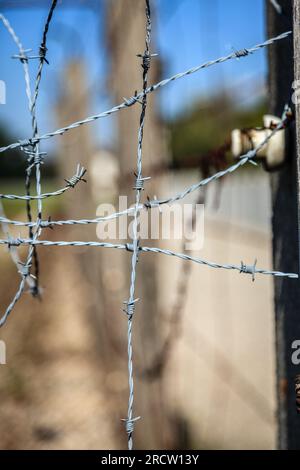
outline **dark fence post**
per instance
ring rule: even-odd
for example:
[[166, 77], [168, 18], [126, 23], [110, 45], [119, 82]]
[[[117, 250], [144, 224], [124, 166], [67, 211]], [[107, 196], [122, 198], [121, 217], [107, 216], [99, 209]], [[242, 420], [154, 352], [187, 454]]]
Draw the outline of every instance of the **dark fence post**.
[[[283, 449], [300, 449], [300, 417], [297, 413], [294, 379], [300, 368], [292, 363], [292, 344], [295, 340], [300, 339], [300, 295], [299, 282], [276, 278], [274, 283], [277, 366], [278, 426], [278, 448]], [[278, 270], [299, 272], [298, 225], [298, 190], [297, 167], [297, 152], [295, 142], [295, 128], [293, 124], [288, 131], [289, 137], [289, 144], [286, 151], [287, 162], [281, 170], [271, 174], [272, 202], [273, 256], [274, 268]], [[294, 81], [294, 53], [293, 38], [276, 45], [269, 49], [269, 109], [272, 114], [282, 116], [284, 105], [290, 101], [292, 85]], [[295, 60], [299, 55], [299, 0], [295, 0], [294, 4], [289, 0], [281, 0], [282, 14], [278, 13], [268, 0], [267, 5], [267, 15], [268, 35], [272, 36], [293, 28], [293, 16], [295, 16]], [[299, 64], [296, 68], [296, 76], [300, 69]]]

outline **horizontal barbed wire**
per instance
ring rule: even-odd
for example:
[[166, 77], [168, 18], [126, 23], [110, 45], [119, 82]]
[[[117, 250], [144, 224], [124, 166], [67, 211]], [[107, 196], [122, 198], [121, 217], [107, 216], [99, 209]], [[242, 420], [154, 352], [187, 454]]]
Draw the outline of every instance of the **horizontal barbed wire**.
[[[131, 206], [131, 208], [105, 216], [99, 217], [92, 219], [72, 219], [56, 221], [50, 218], [41, 222], [43, 227], [59, 226], [68, 225], [85, 225], [98, 223], [118, 218], [125, 215], [129, 215], [134, 212], [135, 208]], [[35, 226], [36, 224], [35, 222], [31, 222], [15, 221], [4, 217], [0, 217], [0, 223], [2, 222], [13, 225], [18, 226]], [[144, 210], [148, 209], [142, 204], [139, 205], [139, 210], [145, 209]]]
[[[254, 275], [257, 274], [269, 275], [277, 277], [286, 277], [296, 279], [298, 278], [298, 274], [294, 273], [286, 273], [264, 269], [260, 269], [256, 268], [256, 263], [250, 266], [241, 262], [241, 265], [227, 264], [222, 264], [204, 260], [200, 258], [193, 257], [183, 253], [178, 253], [167, 249], [163, 249], [155, 247], [151, 247], [139, 246], [138, 251], [141, 252], [150, 252], [163, 254], [180, 258], [180, 259], [190, 261], [213, 268], [216, 268], [228, 270], [237, 270], [242, 273]], [[87, 241], [62, 241], [40, 240], [34, 240], [22, 238], [12, 238], [10, 239], [0, 239], [0, 245], [16, 246], [27, 245], [53, 246], [62, 247], [98, 247], [122, 249], [131, 252], [133, 251], [133, 244], [125, 243], [127, 244], [114, 244], [105, 242]]]
[[[15, 200], [26, 200], [24, 201], [32, 200], [36, 200], [45, 199], [50, 197], [62, 195], [63, 194], [70, 189], [75, 188], [78, 182], [82, 181], [86, 182], [87, 181], [83, 178], [86, 172], [85, 168], [78, 165], [75, 175], [70, 178], [69, 180], [65, 180], [67, 184], [62, 188], [54, 192], [42, 193], [39, 195], [26, 195], [0, 194], [0, 199]], [[30, 227], [33, 227], [37, 225], [37, 222], [29, 222], [25, 224]]]
[[[277, 41], [283, 40], [293, 33], [292, 31], [288, 31], [269, 39], [264, 42], [249, 48], [245, 48], [214, 60], [209, 61], [163, 80], [147, 88], [145, 92], [147, 94], [151, 93], [168, 84], [174, 81], [197, 72], [208, 67], [225, 62], [229, 60], [247, 56], [263, 48], [271, 45]], [[132, 106], [138, 102], [143, 98], [144, 92], [141, 91], [108, 110], [96, 115], [88, 117], [80, 121], [75, 122], [67, 126], [52, 132], [47, 133], [34, 139], [25, 139], [0, 148], [0, 153], [23, 146], [27, 146], [40, 141], [45, 140], [58, 135], [62, 135], [69, 130], [74, 129], [86, 124], [115, 113], [121, 110]]]

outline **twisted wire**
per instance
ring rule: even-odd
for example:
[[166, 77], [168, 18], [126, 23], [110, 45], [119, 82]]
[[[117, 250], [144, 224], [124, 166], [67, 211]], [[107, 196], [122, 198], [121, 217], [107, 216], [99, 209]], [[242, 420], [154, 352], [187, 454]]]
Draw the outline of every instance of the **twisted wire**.
[[146, 27], [145, 50], [143, 54], [138, 56], [142, 58], [143, 80], [143, 91], [142, 93], [140, 121], [138, 135], [137, 160], [137, 169], [135, 174], [136, 178], [135, 187], [135, 205], [133, 225], [133, 233], [130, 289], [129, 298], [126, 304], [127, 321], [128, 365], [128, 383], [129, 387], [128, 408], [127, 418], [125, 420], [126, 430], [128, 437], [128, 449], [132, 451], [133, 445], [133, 435], [135, 422], [140, 417], [133, 417], [134, 391], [133, 364], [132, 329], [135, 306], [138, 299], [135, 299], [136, 270], [138, 260], [139, 244], [138, 221], [141, 193], [145, 180], [149, 179], [142, 176], [143, 139], [147, 106], [147, 98], [148, 74], [151, 64], [151, 54], [150, 50], [151, 38], [151, 19], [150, 0], [145, 0]]
[[[48, 62], [46, 58], [47, 49], [46, 45], [49, 28], [53, 15], [55, 9], [57, 4], [57, 0], [52, 0], [49, 12], [47, 17], [39, 50], [39, 64], [35, 82], [34, 92], [31, 105], [32, 127], [32, 138], [34, 139], [38, 137], [38, 124], [36, 116], [36, 108], [44, 64]], [[41, 185], [41, 172], [40, 149], [40, 142], [37, 141], [31, 145], [34, 155], [34, 160], [36, 184], [37, 202], [37, 216], [36, 223], [40, 226], [39, 233], [40, 235], [42, 229], [40, 223], [42, 219], [42, 199], [40, 196], [42, 192]], [[36, 249], [34, 249], [33, 254], [35, 269], [35, 285], [34, 294], [39, 295], [39, 261]], [[32, 166], [32, 160], [29, 158], [29, 165], [26, 172], [25, 184], [26, 190], [26, 194], [30, 197], [30, 181]], [[30, 223], [32, 220], [30, 198], [26, 199], [27, 217]], [[34, 233], [32, 227], [29, 227], [29, 234], [30, 238], [34, 238]]]
[[[217, 269], [235, 270], [243, 274], [248, 274], [252, 276], [257, 274], [268, 275], [276, 277], [287, 277], [293, 279], [298, 279], [298, 274], [294, 273], [286, 273], [279, 271], [275, 271], [259, 268], [256, 267], [256, 261], [251, 265], [246, 265], [242, 260], [240, 265], [230, 264], [224, 264], [208, 261], [201, 258], [193, 257], [183, 253], [175, 252], [171, 250], [158, 248], [159, 247], [147, 247], [138, 245], [138, 253], [153, 253], [162, 254], [179, 258], [183, 260], [195, 262], [195, 263]], [[98, 247], [124, 249], [129, 252], [134, 252], [134, 244], [114, 244], [105, 242], [87, 241], [57, 241], [34, 239], [27, 239], [19, 237], [18, 238], [0, 239], [0, 245], [18, 246], [25, 245], [53, 246], [62, 247]]]
[[22, 44], [20, 40], [15, 31], [11, 25], [9, 21], [4, 15], [0, 13], [0, 19], [7, 30], [8, 32], [11, 36], [19, 51], [20, 56], [19, 57], [23, 67], [24, 72], [25, 84], [25, 88], [28, 102], [29, 106], [29, 111], [31, 108], [32, 99], [31, 95], [30, 78], [28, 63], [28, 60], [26, 54], [26, 50], [24, 49]]
[[[35, 245], [33, 243], [28, 252], [26, 260], [22, 265], [21, 263], [22, 268], [18, 271], [21, 276], [21, 280], [15, 296], [0, 319], [0, 327], [3, 326], [11, 312], [23, 293], [27, 279], [30, 278], [29, 285], [32, 294], [36, 296], [39, 295], [39, 264]], [[25, 79], [26, 83], [28, 102], [32, 118], [33, 136], [35, 139], [38, 135], [38, 129], [35, 111], [42, 71], [42, 66], [40, 61], [35, 87], [34, 98], [31, 98], [29, 73], [28, 66], [24, 68]], [[42, 208], [42, 201], [38, 197], [38, 211], [35, 228], [35, 232], [29, 225], [29, 235], [32, 242], [36, 241], [41, 234]], [[50, 9], [46, 22], [41, 47], [45, 48], [47, 35], [54, 10], [58, 0], [53, 0]], [[40, 163], [36, 163], [36, 186], [37, 196], [39, 197], [41, 193], [41, 182]], [[31, 215], [30, 200], [27, 201], [27, 212], [28, 222], [32, 221]], [[30, 179], [28, 180], [28, 176], [31, 170], [26, 172], [26, 187], [27, 195], [30, 191]], [[37, 157], [40, 153], [39, 146], [39, 141], [32, 145]], [[35, 267], [35, 276], [30, 274], [30, 269], [32, 265], [32, 261], [34, 261]], [[17, 44], [20, 50], [20, 54], [24, 56], [24, 50], [20, 45], [20, 41]], [[28, 64], [26, 58], [22, 58], [23, 67]], [[17, 38], [16, 34], [13, 38]]]
[[[61, 226], [68, 225], [82, 225], [95, 224], [107, 221], [118, 218], [125, 215], [129, 215], [133, 213], [135, 209], [134, 207], [118, 212], [105, 216], [99, 217], [92, 219], [77, 219], [62, 220], [58, 221], [50, 219], [51, 220], [43, 220], [42, 223], [43, 227]], [[18, 226], [34, 226], [37, 224], [34, 222], [29, 222], [17, 221], [11, 220], [5, 217], [0, 217], [0, 223], [2, 222], [13, 225]], [[140, 203], [139, 208], [140, 212], [141, 210], [146, 209], [144, 205]]]
[[[95, 121], [101, 118], [106, 117], [123, 109], [133, 106], [143, 98], [144, 94], [149, 94], [167, 85], [172, 82], [197, 72], [203, 69], [225, 62], [229, 60], [238, 58], [238, 50], [228, 55], [209, 61], [163, 80], [149, 87], [145, 91], [142, 91], [126, 99], [121, 103], [104, 112], [91, 116], [54, 131], [45, 134], [34, 139], [25, 139], [0, 148], [0, 153], [23, 146], [27, 146], [35, 142], [51, 138], [55, 136], [62, 135], [72, 129], [75, 129], [81, 126]], [[243, 50], [249, 55], [265, 47], [267, 47], [273, 44], [277, 41], [283, 40], [293, 33], [290, 30], [275, 37], [269, 39], [264, 42]]]
[[219, 269], [232, 270], [236, 270], [240, 272], [240, 273], [249, 274], [253, 277], [257, 274], [269, 275], [276, 277], [285, 277], [293, 279], [298, 279], [298, 274], [294, 273], [285, 273], [278, 271], [274, 271], [263, 269], [258, 269], [256, 266], [256, 260], [253, 265], [245, 265], [242, 260], [240, 265], [228, 264], [222, 264], [205, 260], [187, 255], [188, 254], [174, 252], [170, 250], [153, 247], [142, 247], [139, 249], [143, 252], [149, 252], [165, 254], [165, 255], [172, 256], [185, 260], [190, 261], [213, 268]]
[[241, 156], [238, 162], [226, 169], [216, 173], [209, 177], [199, 182], [192, 185], [183, 191], [178, 193], [171, 197], [160, 200], [156, 199], [145, 202], [146, 207], [154, 207], [159, 206], [165, 204], [170, 204], [182, 199], [193, 192], [206, 185], [235, 171], [249, 162], [250, 163], [256, 165], [255, 158], [259, 152], [272, 138], [276, 133], [284, 128], [289, 123], [290, 119], [288, 113], [288, 109], [286, 109], [281, 120], [265, 139], [255, 148], [249, 151], [245, 154]]
[[[19, 58], [24, 67], [27, 96], [32, 119], [32, 137], [0, 148], [0, 152], [19, 147], [28, 157], [28, 167], [26, 173], [26, 196], [0, 195], [0, 199], [14, 199], [25, 200], [27, 204], [27, 222], [9, 220], [0, 209], [0, 219], [6, 239], [0, 241], [0, 245], [8, 245], [13, 258], [16, 248], [22, 245], [29, 245], [28, 255], [24, 263], [17, 261], [21, 281], [17, 292], [0, 320], [0, 327], [4, 324], [23, 292], [26, 282], [33, 283], [37, 292], [39, 268], [36, 250], [36, 246], [84, 246], [122, 249], [132, 253], [129, 297], [125, 304], [125, 312], [127, 316], [127, 328], [128, 380], [129, 390], [127, 418], [124, 419], [128, 440], [129, 451], [133, 448], [133, 438], [134, 426], [139, 417], [133, 417], [134, 394], [132, 328], [136, 304], [139, 299], [135, 298], [136, 271], [139, 254], [145, 252], [163, 254], [213, 268], [239, 271], [239, 273], [251, 275], [253, 282], [257, 274], [298, 279], [298, 274], [273, 271], [257, 268], [256, 261], [250, 266], [242, 262], [238, 265], [217, 263], [164, 249], [140, 246], [140, 239], [138, 231], [138, 217], [141, 210], [150, 209], [165, 204], [170, 204], [183, 198], [197, 189], [233, 172], [247, 163], [256, 164], [254, 160], [257, 154], [276, 132], [284, 128], [289, 120], [286, 109], [281, 121], [265, 140], [256, 148], [241, 157], [239, 161], [225, 170], [211, 176], [166, 199], [159, 200], [154, 199], [142, 204], [141, 195], [145, 181], [149, 179], [142, 176], [142, 157], [144, 129], [148, 94], [174, 81], [197, 72], [202, 69], [234, 59], [240, 59], [289, 36], [291, 30], [250, 48], [245, 48], [230, 54], [194, 67], [163, 80], [148, 87], [148, 73], [151, 63], [151, 59], [155, 54], [150, 53], [151, 33], [151, 14], [149, 0], [145, 0], [146, 6], [146, 33], [144, 53], [137, 55], [142, 59], [143, 77], [143, 85], [142, 90], [109, 110], [73, 123], [55, 131], [39, 136], [36, 115], [36, 107], [44, 63], [48, 63], [46, 56], [47, 50], [47, 35], [56, 5], [58, 0], [52, 0], [45, 26], [38, 56], [28, 56], [7, 20], [0, 14], [0, 18], [12, 36], [19, 49]], [[58, 135], [62, 135], [70, 130], [97, 120], [137, 104], [142, 104], [138, 134], [137, 163], [135, 186], [135, 207], [108, 216], [91, 219], [69, 220], [60, 221], [42, 220], [42, 200], [48, 197], [57, 196], [76, 186], [79, 181], [84, 181], [85, 169], [78, 165], [76, 174], [66, 182], [66, 187], [51, 193], [42, 193], [40, 168], [45, 153], [40, 151], [40, 142]], [[40, 240], [42, 228], [70, 224], [88, 224], [108, 220], [130, 214], [134, 214], [132, 243], [114, 244], [104, 242], [62, 241]], [[39, 58], [39, 64], [36, 78], [33, 99], [31, 95], [28, 59]], [[12, 238], [8, 230], [9, 224], [29, 227], [29, 238]], [[30, 195], [30, 178], [33, 167], [36, 174], [36, 196]], [[37, 200], [37, 221], [32, 221], [30, 204], [31, 200]], [[35, 264], [35, 276], [30, 273], [33, 260]], [[279, 3], [275, 0], [271, 0], [274, 6]]]
[[[256, 164], [257, 163], [253, 160], [259, 152], [277, 132], [285, 128], [288, 124], [290, 120], [289, 113], [289, 108], [285, 108], [282, 118], [276, 126], [264, 140], [255, 148], [249, 151], [245, 154], [241, 156], [238, 162], [230, 166], [226, 169], [216, 173], [209, 177], [188, 187], [183, 191], [179, 192], [171, 197], [160, 200], [156, 198], [152, 200], [149, 200], [143, 204], [137, 204], [138, 211], [145, 209], [151, 209], [166, 204], [171, 204], [186, 197], [188, 195], [202, 187], [203, 187], [214, 181], [234, 172], [241, 167], [248, 163]], [[43, 221], [44, 226], [84, 225], [108, 221], [125, 215], [129, 215], [135, 211], [135, 207], [131, 207], [123, 211], [113, 213], [109, 215], [92, 219], [75, 219], [55, 221], [56, 220]], [[18, 221], [14, 221], [0, 216], [0, 222], [3, 221], [8, 224], [19, 226], [36, 226], [34, 222], [30, 223]], [[40, 196], [44, 198], [61, 194], [71, 187], [67, 186], [53, 193], [46, 193]], [[27, 196], [7, 195], [0, 195], [0, 198], [13, 199], [23, 199]], [[37, 196], [31, 196], [33, 199]], [[84, 169], [80, 167], [82, 172]], [[77, 168], [77, 175], [78, 173], [78, 166]]]
[[[16, 304], [22, 296], [26, 284], [26, 280], [29, 276], [33, 281], [37, 281], [34, 275], [30, 274], [30, 269], [32, 265], [32, 261], [34, 256], [35, 242], [37, 242], [40, 234], [40, 229], [39, 225], [38, 225], [34, 234], [32, 238], [29, 239], [30, 243], [28, 244], [31, 245], [25, 262], [21, 264], [22, 268], [18, 270], [21, 277], [21, 281], [18, 288], [16, 293], [13, 299], [0, 319], [0, 328], [4, 325], [6, 321]], [[14, 246], [19, 246], [19, 244], [15, 243], [13, 239], [9, 239], [7, 243], [9, 247]], [[35, 288], [35, 282], [33, 288]]]
[[[35, 200], [40, 201], [40, 200], [55, 196], [58, 196], [63, 194], [70, 189], [74, 189], [78, 182], [82, 181], [87, 182], [83, 177], [86, 172], [85, 168], [78, 165], [76, 172], [69, 180], [65, 179], [67, 185], [60, 189], [53, 192], [43, 193], [38, 194], [33, 196], [29, 195], [24, 195], [4, 194], [0, 194], [0, 199], [17, 200], [26, 200], [24, 201]], [[35, 222], [30, 221], [24, 225], [29, 227], [33, 227], [37, 225], [39, 221]], [[41, 216], [37, 218], [41, 221]]]
[[[8, 222], [7, 224], [6, 219], [4, 216], [4, 212], [2, 203], [0, 203], [0, 216], [1, 214], [0, 221], [2, 230], [7, 239], [11, 239], [12, 238], [8, 227]], [[19, 256], [17, 248], [13, 246], [8, 246], [11, 259], [17, 268], [18, 273], [21, 265], [21, 260]], [[26, 283], [27, 283], [30, 290], [31, 291], [34, 287], [34, 283], [33, 279], [29, 276], [27, 276], [26, 279]]]
[[[30, 81], [30, 77], [27, 57], [26, 54], [26, 50], [24, 49], [22, 44], [14, 29], [7, 18], [2, 14], [0, 12], [0, 19], [11, 37], [16, 46], [19, 51], [19, 57], [23, 67], [25, 84], [25, 89], [28, 102], [29, 110], [31, 110], [32, 99], [31, 92]], [[9, 238], [10, 234], [8, 226], [9, 222], [5, 222], [5, 215], [3, 206], [1, 200], [0, 203], [1, 225], [4, 234]], [[18, 252], [15, 248], [11, 248], [9, 251], [12, 260], [18, 269], [21, 261]], [[34, 287], [34, 281], [28, 276], [26, 280], [31, 291]]]

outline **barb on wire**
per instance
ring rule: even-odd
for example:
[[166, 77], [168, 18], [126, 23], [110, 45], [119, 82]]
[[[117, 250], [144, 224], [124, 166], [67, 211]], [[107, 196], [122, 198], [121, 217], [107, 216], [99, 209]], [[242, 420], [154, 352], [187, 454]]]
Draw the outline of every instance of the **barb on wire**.
[[[51, 138], [55, 136], [62, 135], [72, 129], [75, 129], [81, 126], [95, 121], [101, 118], [106, 117], [119, 111], [134, 105], [142, 100], [144, 95], [144, 90], [129, 98], [127, 98], [121, 103], [108, 110], [73, 123], [67, 126], [33, 139], [25, 139], [0, 148], [0, 153], [23, 146], [31, 145], [32, 143]], [[174, 81], [195, 73], [203, 69], [237, 58], [236, 52], [232, 52], [231, 54], [209, 61], [163, 80], [155, 84], [150, 86], [145, 90], [145, 94], [151, 93], [169, 84]], [[243, 50], [247, 50], [249, 55], [263, 48], [271, 45], [277, 41], [283, 40], [293, 33], [290, 30], [275, 37], [269, 39], [264, 42]]]
[[27, 158], [28, 165], [26, 171], [27, 175], [29, 175], [30, 177], [31, 171], [35, 166], [39, 164], [40, 165], [44, 164], [44, 158], [47, 154], [47, 152], [35, 152], [26, 147], [24, 148], [21, 147], [21, 150], [27, 155], [28, 159]]
[[[19, 286], [15, 295], [13, 299], [0, 319], [0, 328], [4, 325], [7, 319], [22, 295], [26, 284], [26, 280], [30, 277], [34, 282], [33, 290], [35, 289], [36, 283], [35, 285], [36, 280], [34, 276], [30, 274], [30, 269], [34, 256], [34, 252], [35, 244], [38, 240], [38, 236], [40, 235], [40, 229], [39, 225], [38, 225], [34, 234], [33, 237], [28, 240], [30, 246], [26, 260], [24, 263], [21, 263], [21, 267], [18, 271], [21, 276], [21, 280]], [[10, 248], [12, 246], [17, 247], [21, 245], [21, 240], [17, 239], [10, 238], [7, 242], [7, 244]]]
[[[162, 377], [176, 342], [181, 336], [188, 291], [192, 269], [192, 263], [183, 263], [181, 267], [177, 285], [175, 301], [171, 310], [171, 316], [169, 322], [169, 331], [160, 349], [156, 354], [151, 364], [146, 367], [140, 367], [138, 372], [140, 377], [149, 381], [152, 381]], [[247, 402], [255, 412], [267, 422], [272, 423], [272, 411], [269, 409], [268, 404], [260, 392], [234, 365], [223, 353], [211, 345], [200, 331], [196, 331], [195, 336], [200, 342], [203, 348], [201, 352], [201, 358], [206, 361], [211, 349], [218, 355], [218, 368], [213, 367], [212, 371], [220, 376], [222, 380], [234, 390], [240, 398], [244, 400], [247, 396]], [[238, 378], [233, 386], [228, 378], [227, 370], [232, 371], [232, 375]], [[193, 227], [195, 223], [195, 205], [190, 223]], [[205, 195], [200, 195], [196, 203], [203, 203], [205, 199]], [[185, 251], [185, 239], [182, 243], [183, 250]], [[189, 337], [188, 344], [193, 348], [190, 344]]]
[[[6, 218], [5, 217], [3, 206], [1, 200], [0, 202], [0, 222], [2, 231], [6, 237], [8, 239], [12, 238], [8, 227], [8, 223]], [[8, 245], [10, 256], [18, 271], [19, 273], [19, 268], [21, 261], [17, 250], [16, 247]], [[34, 283], [32, 278], [27, 276], [26, 281], [27, 282], [30, 292], [34, 287]]]
[[77, 184], [78, 182], [82, 181], [86, 183], [86, 180], [83, 178], [86, 173], [87, 170], [85, 168], [80, 166], [78, 163], [75, 175], [71, 178], [69, 179], [65, 179], [66, 184], [67, 182], [67, 187], [74, 188]]
[[[27, 201], [32, 200], [39, 200], [61, 195], [70, 189], [74, 189], [77, 184], [82, 181], [85, 182], [87, 181], [83, 178], [86, 172], [86, 169], [78, 164], [75, 175], [74, 175], [69, 179], [65, 179], [67, 184], [62, 188], [56, 191], [41, 194], [32, 196], [30, 195], [22, 195], [4, 194], [0, 194], [0, 199], [15, 200], [23, 200]], [[23, 224], [30, 227], [35, 227], [40, 221], [34, 222], [28, 221], [30, 222]], [[14, 225], [20, 225], [19, 223]]]
[[269, 275], [276, 277], [287, 277], [293, 279], [298, 279], [298, 274], [294, 273], [285, 273], [276, 271], [272, 271], [264, 269], [260, 269], [256, 268], [256, 261], [253, 266], [248, 266], [241, 262], [241, 265], [226, 264], [222, 264], [208, 261], [190, 256], [184, 253], [177, 253], [170, 250], [157, 248], [153, 247], [141, 247], [140, 250], [144, 252], [149, 252], [165, 254], [165, 255], [177, 257], [184, 260], [190, 261], [213, 268], [216, 268], [230, 270], [236, 270], [241, 273], [250, 274], [252, 275], [252, 280], [255, 274]]

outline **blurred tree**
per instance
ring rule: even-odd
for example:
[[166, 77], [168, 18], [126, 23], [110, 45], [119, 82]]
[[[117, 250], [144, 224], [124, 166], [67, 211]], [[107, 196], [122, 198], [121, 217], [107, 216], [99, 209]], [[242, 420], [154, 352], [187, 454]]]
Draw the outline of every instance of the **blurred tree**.
[[201, 157], [205, 155], [215, 148], [221, 146], [230, 139], [231, 130], [235, 128], [242, 128], [259, 126], [262, 124], [261, 117], [266, 111], [266, 104], [261, 102], [251, 107], [243, 108], [238, 108], [232, 99], [225, 92], [205, 100], [199, 100], [195, 105], [192, 111], [187, 115], [185, 114], [168, 123], [171, 131], [171, 148], [173, 160], [173, 166], [178, 168], [187, 167], [198, 167]]

